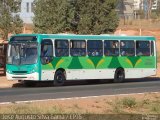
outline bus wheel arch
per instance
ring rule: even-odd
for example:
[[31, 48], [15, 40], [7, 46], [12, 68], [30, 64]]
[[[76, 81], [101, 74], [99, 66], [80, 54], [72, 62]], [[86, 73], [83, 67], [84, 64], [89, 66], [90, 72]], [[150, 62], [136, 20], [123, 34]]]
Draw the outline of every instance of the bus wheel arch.
[[63, 86], [66, 80], [66, 73], [65, 69], [61, 68], [60, 68], [56, 70], [54, 77], [54, 86]]
[[117, 68], [114, 75], [114, 79], [113, 82], [116, 83], [120, 83], [124, 81], [125, 79], [125, 72], [124, 68], [120, 67], [118, 68]]

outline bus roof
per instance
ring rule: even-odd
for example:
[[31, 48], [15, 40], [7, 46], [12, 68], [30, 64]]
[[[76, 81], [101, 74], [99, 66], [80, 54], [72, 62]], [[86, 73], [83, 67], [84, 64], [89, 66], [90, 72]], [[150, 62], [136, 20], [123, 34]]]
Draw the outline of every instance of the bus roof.
[[81, 40], [85, 40], [83, 39], [88, 40], [146, 40], [144, 41], [149, 40], [156, 40], [154, 36], [135, 36], [119, 35], [111, 35], [107, 34], [97, 35], [86, 35], [70, 34], [18, 34], [13, 36], [35, 36], [41, 39], [68, 39]]

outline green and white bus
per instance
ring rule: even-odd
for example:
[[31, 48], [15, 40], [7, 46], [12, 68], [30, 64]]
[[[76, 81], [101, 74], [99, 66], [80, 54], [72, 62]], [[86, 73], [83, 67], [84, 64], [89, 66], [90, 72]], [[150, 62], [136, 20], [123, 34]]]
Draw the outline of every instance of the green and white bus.
[[6, 71], [7, 79], [10, 80], [20, 80], [25, 82], [42, 81], [53, 81], [54, 85], [63, 85], [66, 80], [76, 80], [99, 79], [113, 79], [114, 82], [121, 82], [125, 79], [134, 78], [141, 78], [156, 75], [157, 62], [156, 55], [156, 50], [155, 37], [149, 36], [135, 36], [97, 35], [86, 35], [64, 34], [19, 34], [13, 36], [10, 38], [8, 46]]

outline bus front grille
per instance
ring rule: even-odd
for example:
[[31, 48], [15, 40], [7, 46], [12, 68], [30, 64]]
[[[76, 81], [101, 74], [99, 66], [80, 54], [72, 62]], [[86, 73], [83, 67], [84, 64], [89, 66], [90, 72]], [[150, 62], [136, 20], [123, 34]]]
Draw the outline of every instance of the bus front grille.
[[28, 72], [26, 71], [11, 71], [14, 73], [19, 74], [24, 74]]
[[14, 78], [20, 78], [18, 79], [23, 78], [28, 78], [26, 77], [11, 77]]

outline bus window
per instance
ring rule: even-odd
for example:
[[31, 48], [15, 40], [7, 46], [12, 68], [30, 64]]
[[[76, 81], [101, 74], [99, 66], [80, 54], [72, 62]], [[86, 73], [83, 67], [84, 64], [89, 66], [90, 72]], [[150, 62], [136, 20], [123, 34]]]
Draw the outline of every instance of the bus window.
[[57, 57], [68, 56], [69, 56], [69, 44], [68, 40], [55, 40], [55, 54]]
[[139, 56], [150, 56], [150, 42], [148, 41], [136, 41], [136, 55]]
[[87, 43], [87, 48], [88, 56], [103, 56], [103, 45], [102, 40], [88, 40]]
[[51, 40], [47, 39], [48, 40], [43, 40], [41, 43], [41, 60], [42, 64], [47, 64], [51, 62], [53, 57], [53, 45]]
[[155, 42], [151, 41], [151, 55], [154, 56], [154, 43]]
[[85, 40], [71, 40], [70, 43], [70, 52], [71, 56], [85, 56], [86, 54], [86, 44]]
[[133, 41], [126, 41], [122, 40], [120, 43], [120, 50], [121, 56], [135, 56], [135, 42]]
[[106, 40], [104, 42], [104, 55], [107, 56], [118, 56], [119, 54], [119, 42], [118, 41]]

